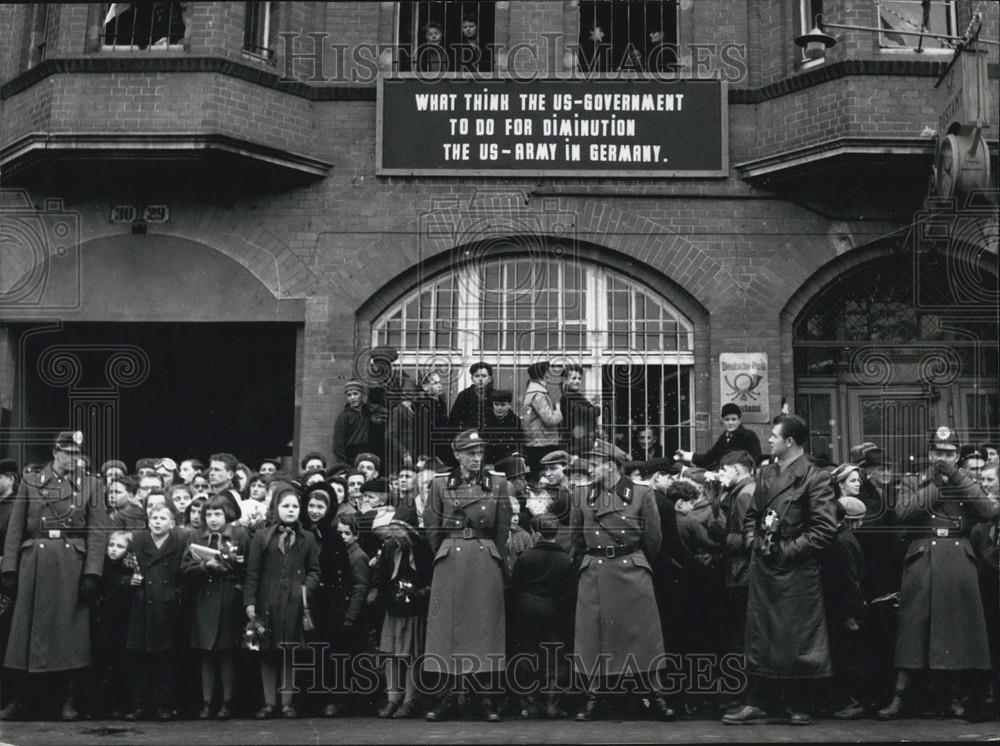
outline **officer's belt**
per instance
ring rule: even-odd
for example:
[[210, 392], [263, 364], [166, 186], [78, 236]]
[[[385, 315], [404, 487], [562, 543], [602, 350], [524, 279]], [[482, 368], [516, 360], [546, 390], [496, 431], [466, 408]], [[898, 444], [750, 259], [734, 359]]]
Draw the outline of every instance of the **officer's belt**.
[[610, 559], [629, 555], [639, 550], [639, 544], [628, 545], [598, 547], [587, 547], [586, 553], [593, 556], [604, 557]]
[[462, 516], [444, 517], [442, 521], [442, 530], [447, 531], [449, 536], [454, 538], [473, 539], [493, 539], [492, 532], [487, 533], [481, 532], [478, 528], [468, 525], [468, 520], [463, 514]]

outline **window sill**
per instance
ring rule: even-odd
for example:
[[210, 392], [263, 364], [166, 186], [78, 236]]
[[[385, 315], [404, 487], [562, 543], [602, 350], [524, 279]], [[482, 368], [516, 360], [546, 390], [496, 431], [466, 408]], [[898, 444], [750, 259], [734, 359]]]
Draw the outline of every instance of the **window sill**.
[[249, 62], [266, 65], [270, 67], [275, 67], [277, 62], [275, 53], [264, 55], [244, 49], [240, 51], [243, 59]]

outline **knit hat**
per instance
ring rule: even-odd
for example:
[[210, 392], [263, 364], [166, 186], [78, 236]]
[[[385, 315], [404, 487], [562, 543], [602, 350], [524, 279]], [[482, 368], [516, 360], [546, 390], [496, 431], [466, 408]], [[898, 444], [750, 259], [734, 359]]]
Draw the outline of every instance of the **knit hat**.
[[728, 402], [722, 406], [720, 417], [724, 418], [729, 415], [735, 415], [738, 417], [742, 418], [742, 409], [736, 404], [732, 402]]

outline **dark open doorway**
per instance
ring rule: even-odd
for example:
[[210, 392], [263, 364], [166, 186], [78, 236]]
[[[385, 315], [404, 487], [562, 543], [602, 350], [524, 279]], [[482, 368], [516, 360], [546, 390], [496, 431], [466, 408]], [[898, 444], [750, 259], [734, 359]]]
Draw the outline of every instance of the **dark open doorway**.
[[[131, 468], [139, 457], [206, 458], [213, 452], [228, 451], [254, 467], [264, 456], [285, 455], [294, 434], [295, 411], [296, 323], [72, 323], [59, 329], [28, 325], [9, 326], [17, 354], [17, 382], [14, 413], [15, 429], [62, 429], [73, 425], [72, 408], [90, 402], [95, 409], [117, 407], [117, 431], [87, 448], [98, 469], [102, 458], [119, 457]], [[33, 444], [20, 455], [27, 461], [46, 462], [50, 457], [50, 448]], [[126, 385], [109, 385], [109, 377]], [[128, 382], [141, 377], [141, 382], [129, 387]], [[116, 428], [102, 425], [101, 433]]]

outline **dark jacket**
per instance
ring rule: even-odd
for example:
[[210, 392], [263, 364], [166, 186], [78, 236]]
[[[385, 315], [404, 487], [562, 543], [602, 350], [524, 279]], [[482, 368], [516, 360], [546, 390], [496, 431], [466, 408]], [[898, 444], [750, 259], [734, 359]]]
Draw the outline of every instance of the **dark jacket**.
[[371, 570], [369, 566], [369, 557], [362, 549], [357, 542], [348, 546], [347, 550], [351, 571], [351, 594], [349, 604], [344, 616], [344, 623], [354, 625], [360, 621], [365, 608], [366, 600], [371, 578]]
[[352, 464], [357, 454], [369, 449], [369, 430], [370, 414], [367, 403], [362, 403], [359, 409], [345, 408], [338, 417], [335, 424], [333, 449], [335, 460], [339, 462]]
[[175, 648], [175, 637], [182, 597], [181, 573], [180, 568], [186, 545], [177, 529], [169, 531], [164, 544], [157, 548], [151, 535], [147, 533], [137, 536], [132, 545], [143, 581], [141, 585], [133, 587], [131, 602], [127, 648], [133, 651], [153, 653], [170, 651]]
[[726, 561], [726, 587], [746, 587], [749, 566], [749, 548], [745, 543], [743, 528], [745, 516], [757, 484], [751, 475], [747, 478], [729, 487], [724, 497], [724, 508], [726, 512], [725, 539]]
[[694, 453], [692, 463], [700, 468], [711, 469], [717, 467], [720, 459], [727, 453], [734, 451], [741, 450], [747, 451], [758, 465], [761, 461], [761, 448], [759, 438], [753, 431], [748, 429], [741, 424], [731, 433], [727, 431], [722, 433], [709, 451], [705, 453]]
[[568, 553], [555, 543], [539, 541], [532, 547], [521, 553], [514, 564], [511, 580], [511, 590], [515, 595], [528, 594], [551, 600], [557, 606], [563, 606], [569, 598], [575, 597], [576, 587], [575, 567]]
[[[226, 650], [238, 648], [241, 644], [245, 618], [243, 607], [243, 588], [250, 541], [246, 530], [239, 525], [227, 524], [222, 531], [221, 548], [233, 557], [220, 568], [209, 568], [206, 561], [195, 557], [190, 548], [191, 544], [210, 546], [211, 533], [206, 527], [189, 534], [182, 566], [189, 595], [192, 622], [190, 644], [192, 648], [203, 650]], [[242, 558], [242, 562], [235, 561], [237, 555]]]
[[865, 607], [864, 581], [865, 577], [865, 564], [860, 545], [850, 529], [841, 526], [834, 541], [825, 551], [822, 558], [822, 572], [824, 599], [828, 618], [832, 624], [842, 625], [846, 619], [852, 618], [860, 623], [864, 615]]
[[[410, 541], [402, 546], [396, 539], [387, 540], [383, 545], [383, 553], [373, 583], [380, 599], [390, 616], [417, 616], [426, 613], [433, 571], [433, 558], [427, 545], [417, 532], [410, 532]], [[401, 582], [412, 584], [412, 589], [405, 595], [399, 592]], [[409, 603], [398, 601], [409, 596]], [[412, 604], [414, 609], [406, 608]]]
[[481, 398], [477, 393], [474, 385], [463, 390], [458, 394], [450, 412], [449, 421], [454, 433], [458, 433], [468, 429], [475, 429], [482, 433], [492, 412], [492, 404], [490, 400], [491, 386], [486, 387]]
[[148, 518], [145, 510], [141, 506], [130, 503], [123, 508], [114, 512], [111, 516], [109, 522], [111, 528], [121, 530], [133, 532], [142, 531], [147, 531]]
[[382, 470], [388, 473], [398, 470], [407, 459], [412, 466], [420, 455], [447, 457], [448, 445], [451, 441], [446, 404], [442, 398], [425, 395], [415, 395], [406, 402], [397, 402], [392, 404], [389, 417], [386, 435], [386, 450], [390, 468]]
[[484, 428], [480, 434], [486, 445], [485, 463], [494, 464], [516, 452], [523, 453], [523, 436], [521, 419], [511, 408], [506, 417], [499, 419], [491, 411], [487, 414]]
[[590, 450], [597, 436], [600, 413], [600, 408], [592, 403], [580, 392], [564, 389], [561, 398], [561, 409], [563, 413], [561, 440], [569, 453], [578, 455]]
[[124, 650], [128, 635], [131, 600], [131, 583], [133, 568], [126, 563], [126, 556], [116, 560], [105, 558], [100, 595], [97, 602], [93, 607], [91, 620], [93, 645], [95, 654], [106, 652]]

